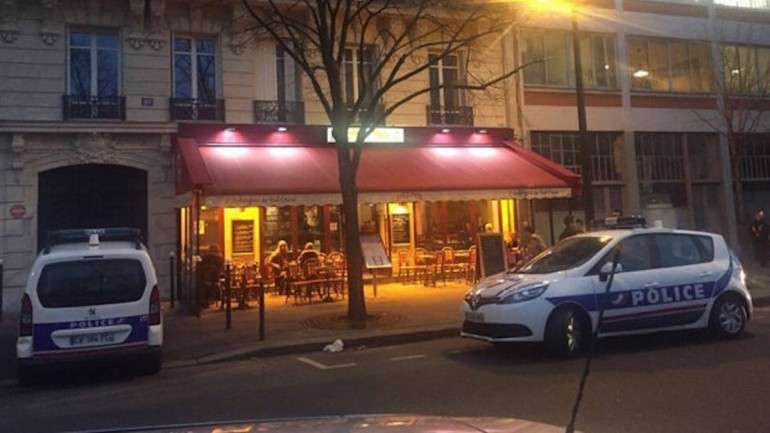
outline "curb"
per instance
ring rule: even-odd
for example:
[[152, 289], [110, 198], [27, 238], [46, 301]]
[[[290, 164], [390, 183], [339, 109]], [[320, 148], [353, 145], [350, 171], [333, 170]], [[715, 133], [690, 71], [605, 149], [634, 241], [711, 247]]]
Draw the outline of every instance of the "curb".
[[[164, 368], [180, 368], [256, 358], [260, 358], [314, 352], [321, 352], [326, 345], [330, 343], [329, 338], [317, 340], [257, 347], [249, 347], [232, 351], [186, 360], [164, 362]], [[460, 336], [460, 327], [447, 327], [443, 328], [359, 337], [347, 338], [343, 340], [347, 348], [353, 348], [361, 346], [374, 347], [380, 347], [426, 341]]]
[[761, 297], [752, 298], [752, 303], [754, 307], [759, 307], [766, 306], [770, 305], [770, 296], [759, 296]]

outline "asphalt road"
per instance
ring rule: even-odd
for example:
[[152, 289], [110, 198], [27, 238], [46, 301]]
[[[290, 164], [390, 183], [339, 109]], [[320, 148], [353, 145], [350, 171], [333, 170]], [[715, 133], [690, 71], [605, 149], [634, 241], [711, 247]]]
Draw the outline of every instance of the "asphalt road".
[[[514, 417], [560, 425], [566, 424], [583, 364], [581, 360], [560, 361], [547, 358], [537, 347], [521, 346], [498, 348], [482, 343], [454, 338], [423, 343], [347, 351], [335, 354], [313, 353], [166, 370], [154, 377], [136, 377], [101, 366], [71, 370], [48, 378], [48, 382], [26, 390], [9, 383], [0, 384], [0, 432], [40, 432], [203, 421], [347, 414], [388, 413]], [[675, 333], [603, 341], [590, 377], [577, 427], [585, 433], [696, 432], [700, 433], [770, 432], [770, 307], [756, 309], [756, 316], [746, 336], [738, 341], [715, 342], [697, 333]]]

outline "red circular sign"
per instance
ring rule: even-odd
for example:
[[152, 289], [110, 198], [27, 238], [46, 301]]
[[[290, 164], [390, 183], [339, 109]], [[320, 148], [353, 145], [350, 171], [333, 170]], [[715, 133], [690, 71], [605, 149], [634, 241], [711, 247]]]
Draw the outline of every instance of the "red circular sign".
[[9, 212], [12, 218], [20, 218], [24, 217], [26, 213], [26, 209], [24, 205], [20, 204], [17, 204], [10, 207]]

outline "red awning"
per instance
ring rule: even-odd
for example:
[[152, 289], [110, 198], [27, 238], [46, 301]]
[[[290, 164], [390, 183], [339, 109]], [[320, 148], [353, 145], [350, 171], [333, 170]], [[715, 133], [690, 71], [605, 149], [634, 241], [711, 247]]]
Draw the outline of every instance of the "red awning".
[[[519, 146], [507, 142], [494, 146], [372, 146], [363, 151], [357, 178], [360, 203], [374, 203], [408, 201], [471, 200], [517, 198], [544, 198], [567, 197], [580, 180], [575, 174]], [[197, 144], [194, 139], [179, 138], [178, 145], [189, 183], [183, 190], [189, 190], [193, 185], [202, 189], [206, 204], [213, 206], [227, 206], [341, 204], [336, 151], [333, 146], [288, 146]]]

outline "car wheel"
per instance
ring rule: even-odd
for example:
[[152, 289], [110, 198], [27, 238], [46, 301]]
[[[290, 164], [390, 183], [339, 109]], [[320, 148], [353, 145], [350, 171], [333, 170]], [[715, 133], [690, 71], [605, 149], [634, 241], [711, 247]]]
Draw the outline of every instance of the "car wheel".
[[546, 324], [545, 341], [545, 345], [548, 352], [553, 355], [570, 358], [579, 356], [584, 353], [592, 337], [588, 320], [585, 314], [584, 314], [576, 308], [564, 308], [554, 311]]
[[748, 316], [745, 304], [737, 295], [726, 295], [719, 298], [714, 304], [711, 311], [709, 323], [709, 327], [712, 333], [716, 338], [723, 339], [727, 339], [736, 338], [741, 335], [746, 325]]
[[157, 352], [149, 355], [144, 359], [141, 365], [141, 373], [145, 375], [155, 375], [161, 370], [162, 366], [162, 352]]

